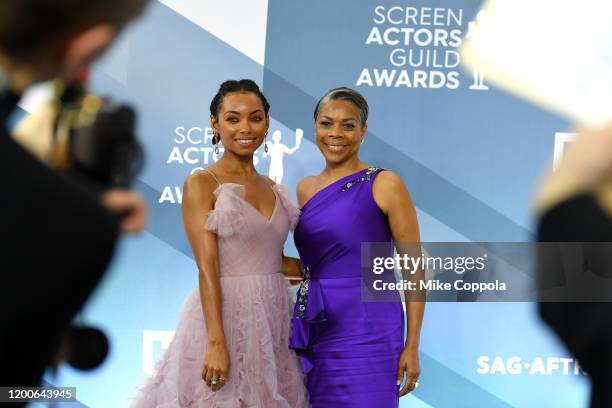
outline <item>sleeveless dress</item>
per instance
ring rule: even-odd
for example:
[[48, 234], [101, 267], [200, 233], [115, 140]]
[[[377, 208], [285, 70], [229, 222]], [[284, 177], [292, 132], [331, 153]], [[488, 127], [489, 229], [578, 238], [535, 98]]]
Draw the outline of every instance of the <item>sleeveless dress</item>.
[[230, 369], [226, 383], [219, 391], [213, 392], [201, 378], [204, 357], [207, 347], [207, 336], [199, 292], [197, 288], [187, 297], [173, 340], [156, 368], [156, 373], [139, 392], [132, 406], [139, 408], [168, 408], [173, 407], [222, 408], [291, 408], [308, 406], [303, 374], [295, 353], [288, 347], [292, 304], [289, 284], [280, 271], [282, 250], [290, 228], [294, 227], [299, 217], [299, 210], [291, 201], [285, 186], [273, 185], [276, 202], [271, 218], [267, 219], [245, 200], [245, 187], [239, 184], [223, 183], [215, 190], [216, 200], [215, 207], [209, 214], [205, 228], [216, 233], [219, 258], [223, 325], [230, 357]]
[[293, 318], [290, 345], [299, 355], [306, 375], [310, 402], [313, 408], [349, 407], [354, 408], [376, 408], [398, 407], [399, 401], [396, 379], [398, 361], [404, 345], [404, 315], [399, 296], [393, 302], [379, 303], [361, 301], [361, 245], [366, 242], [393, 242], [387, 218], [375, 202], [372, 193], [372, 182], [382, 169], [371, 167], [332, 183], [317, 193], [304, 205], [294, 236], [304, 270], [304, 280], [299, 290]]

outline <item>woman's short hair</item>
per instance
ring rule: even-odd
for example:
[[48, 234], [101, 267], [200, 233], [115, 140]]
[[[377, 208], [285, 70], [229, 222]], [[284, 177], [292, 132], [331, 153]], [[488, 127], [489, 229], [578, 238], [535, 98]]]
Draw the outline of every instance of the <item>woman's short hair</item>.
[[356, 107], [359, 112], [360, 119], [360, 123], [362, 127], [366, 124], [368, 117], [368, 113], [369, 109], [368, 104], [364, 97], [357, 91], [347, 87], [340, 87], [329, 90], [318, 102], [314, 111], [314, 120], [316, 121], [319, 115], [321, 107], [330, 100], [342, 100], [350, 102]]

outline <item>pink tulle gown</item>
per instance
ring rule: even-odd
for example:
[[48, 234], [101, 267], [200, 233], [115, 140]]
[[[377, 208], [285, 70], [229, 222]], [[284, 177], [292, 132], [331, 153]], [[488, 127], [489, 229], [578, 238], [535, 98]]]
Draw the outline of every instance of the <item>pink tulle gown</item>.
[[230, 369], [226, 384], [218, 392], [213, 392], [200, 377], [207, 345], [207, 333], [198, 289], [194, 290], [187, 299], [173, 340], [156, 368], [156, 373], [137, 394], [132, 406], [139, 408], [211, 407], [236, 408], [297, 408], [308, 406], [302, 371], [295, 353], [288, 348], [292, 305], [289, 284], [281, 273], [281, 254], [289, 229], [295, 226], [299, 217], [299, 210], [290, 200], [285, 186], [277, 185], [273, 186], [276, 202], [272, 217], [268, 220], [244, 199], [245, 191], [244, 186], [232, 183], [223, 183], [215, 190], [216, 204], [203, 227], [217, 234], [221, 284], [223, 325], [230, 357]]

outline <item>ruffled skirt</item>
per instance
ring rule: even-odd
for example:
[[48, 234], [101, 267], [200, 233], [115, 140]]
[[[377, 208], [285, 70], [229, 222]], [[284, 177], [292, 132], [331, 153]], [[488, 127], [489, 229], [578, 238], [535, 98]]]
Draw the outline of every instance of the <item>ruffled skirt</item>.
[[291, 408], [308, 406], [303, 374], [295, 353], [287, 347], [289, 343], [291, 302], [288, 283], [281, 274], [221, 277], [223, 325], [230, 355], [230, 369], [226, 384], [217, 392], [212, 391], [201, 378], [204, 357], [207, 347], [207, 336], [198, 289], [194, 290], [187, 299], [173, 340], [156, 368], [156, 373], [139, 392], [132, 407], [137, 408], [174, 408], [178, 407], [203, 408], [241, 408], [245, 407], [272, 408]]

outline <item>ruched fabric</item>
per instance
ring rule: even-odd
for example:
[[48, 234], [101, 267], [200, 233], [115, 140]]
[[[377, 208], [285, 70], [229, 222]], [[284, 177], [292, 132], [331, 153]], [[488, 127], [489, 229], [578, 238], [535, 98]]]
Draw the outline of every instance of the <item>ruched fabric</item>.
[[244, 222], [243, 217], [243, 209], [245, 193], [245, 189], [243, 185], [232, 183], [225, 183], [220, 185], [214, 192], [216, 199], [215, 208], [209, 212], [205, 226], [206, 229], [224, 237], [230, 236], [240, 231], [241, 226]]

